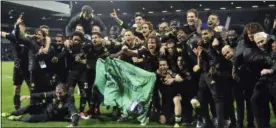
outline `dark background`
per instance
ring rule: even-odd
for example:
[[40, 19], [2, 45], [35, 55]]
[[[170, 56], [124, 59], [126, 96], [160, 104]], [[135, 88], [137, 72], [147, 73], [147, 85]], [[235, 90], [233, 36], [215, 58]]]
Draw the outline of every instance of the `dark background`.
[[[269, 14], [270, 24], [269, 26], [271, 29], [274, 19], [276, 19], [276, 2], [274, 1], [227, 1], [206, 1], [202, 2], [198, 1], [128, 1], [57, 1], [72, 6], [71, 14], [74, 15], [78, 13], [83, 5], [90, 5], [93, 9], [95, 14], [99, 16], [106, 25], [108, 29], [113, 25], [117, 25], [115, 21], [110, 17], [110, 13], [112, 13], [113, 9], [117, 10], [119, 17], [130, 26], [134, 23], [133, 16], [134, 12], [141, 12], [145, 14], [147, 19], [153, 23], [155, 28], [157, 28], [157, 26], [160, 22], [165, 21], [169, 22], [175, 19], [180, 21], [182, 25], [186, 23], [186, 11], [189, 9], [194, 8], [199, 11], [199, 16], [203, 23], [206, 24], [207, 18], [210, 13], [214, 12], [220, 15], [221, 25], [224, 25], [226, 20], [227, 16], [231, 16], [231, 24], [246, 24], [250, 22], [258, 22], [263, 25], [265, 16]], [[70, 15], [60, 16], [54, 16], [57, 12], [39, 9], [3, 1], [1, 1], [1, 30], [4, 31], [11, 32], [13, 29], [13, 25], [20, 13], [24, 12], [24, 22], [27, 27], [27, 32], [33, 35], [35, 28], [36, 28], [43, 24], [47, 25], [51, 28], [50, 32], [50, 36], [53, 36], [57, 33], [63, 33], [65, 27], [70, 19]], [[11, 53], [11, 49], [8, 41], [2, 38], [1, 45], [2, 60], [12, 60], [11, 54], [5, 54], [7, 53]], [[257, 5], [259, 8], [253, 8], [252, 5]], [[207, 8], [211, 9], [208, 11], [204, 10]], [[227, 9], [224, 10], [220, 9], [223, 7]], [[176, 10], [181, 10], [180, 12], [176, 12]], [[271, 4], [275, 5], [272, 7], [270, 7]], [[165, 13], [161, 12], [163, 11], [168, 11]], [[242, 8], [235, 8], [240, 7]]]
[[[259, 22], [263, 25], [265, 14], [269, 14], [269, 17], [271, 21], [271, 27], [276, 15], [276, 7], [269, 7], [270, 3], [276, 5], [276, 2], [272, 1], [245, 1], [247, 2], [240, 1], [236, 1], [232, 2], [228, 1], [206, 1], [202, 2], [198, 1], [193, 2], [183, 1], [117, 1], [76, 1], [78, 2], [72, 1], [72, 15], [78, 13], [80, 9], [83, 5], [90, 5], [93, 9], [95, 14], [98, 14], [109, 29], [111, 25], [116, 25], [116, 22], [108, 16], [115, 8], [120, 18], [131, 25], [133, 24], [133, 14], [136, 12], [140, 12], [144, 13], [149, 21], [150, 21], [157, 27], [158, 23], [162, 21], [169, 21], [173, 19], [180, 20], [182, 24], [186, 24], [186, 11], [189, 9], [194, 8], [199, 11], [201, 20], [205, 23], [209, 14], [213, 12], [218, 13], [220, 16], [221, 24], [224, 25], [227, 16], [232, 16], [231, 24], [245, 24], [251, 22]], [[14, 4], [3, 1], [1, 3], [1, 19], [2, 29], [8, 31], [13, 28], [11, 27], [3, 26], [3, 24], [7, 24], [10, 26], [12, 26], [21, 12], [24, 12], [24, 22], [28, 27], [35, 28], [42, 24], [46, 24], [51, 28], [58, 28], [56, 29], [52, 29], [51, 33], [55, 33], [55, 31], [60, 31], [59, 29], [63, 30], [68, 22], [69, 17], [52, 16], [55, 12]], [[58, 1], [69, 5], [70, 5], [70, 1]], [[252, 8], [253, 5], [257, 5], [259, 8]], [[167, 13], [162, 13], [163, 9], [167, 11]], [[225, 10], [221, 10], [220, 7], [225, 7]], [[204, 8], [209, 8], [209, 11], [205, 11]], [[149, 11], [155, 12], [152, 14], [148, 14]], [[181, 10], [181, 12], [177, 12], [174, 10]], [[237, 9], [238, 6], [243, 8]], [[12, 13], [9, 13], [12, 9]]]

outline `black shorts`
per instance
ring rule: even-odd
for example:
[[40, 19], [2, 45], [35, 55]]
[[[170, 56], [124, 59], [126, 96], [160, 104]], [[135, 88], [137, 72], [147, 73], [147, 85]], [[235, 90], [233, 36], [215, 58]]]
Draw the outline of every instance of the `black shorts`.
[[174, 100], [172, 99], [176, 96], [182, 96], [184, 91], [185, 85], [175, 84], [169, 86], [167, 85], [163, 85], [163, 84], [159, 86], [159, 89], [162, 95], [162, 97], [164, 97], [165, 99], [169, 99], [172, 101]]
[[67, 81], [68, 85], [71, 85], [69, 86], [73, 85], [77, 82], [83, 82], [83, 83], [87, 82], [87, 74], [86, 70], [71, 70], [68, 72], [68, 76]]
[[24, 80], [25, 80], [26, 84], [28, 82], [29, 84], [30, 80], [30, 71], [29, 73], [28, 69], [25, 69], [14, 67], [13, 72], [13, 85], [17, 86], [21, 86]]
[[163, 85], [163, 84], [159, 86], [160, 88], [159, 87], [162, 96], [161, 97], [162, 103], [161, 108], [163, 113], [167, 119], [172, 118], [174, 113], [174, 105], [173, 98], [176, 96], [181, 96], [182, 98], [183, 90], [183, 85], [175, 84], [169, 86], [167, 85]]

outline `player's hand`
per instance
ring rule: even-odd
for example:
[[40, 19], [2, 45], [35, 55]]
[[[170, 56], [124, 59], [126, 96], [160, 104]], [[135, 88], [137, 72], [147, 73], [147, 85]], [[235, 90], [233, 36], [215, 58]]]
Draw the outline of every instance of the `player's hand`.
[[224, 41], [227, 40], [228, 32], [227, 31], [223, 31], [220, 33], [222, 38]]
[[202, 23], [201, 19], [198, 19], [196, 22], [195, 26], [197, 33], [201, 33], [201, 29]]
[[43, 54], [44, 52], [42, 48], [39, 49], [39, 54]]
[[174, 78], [170, 78], [166, 80], [165, 83], [167, 85], [172, 85], [172, 83], [176, 80]]
[[42, 48], [42, 52], [43, 54], [47, 54], [49, 50], [48, 48]]
[[271, 69], [263, 69], [261, 72], [262, 77], [264, 75], [266, 75], [273, 74], [273, 70]]
[[128, 49], [128, 48], [125, 44], [122, 48], [123, 51], [127, 51]]
[[135, 44], [139, 45], [143, 44], [143, 41], [137, 37], [136, 36], [134, 40]]
[[54, 63], [57, 63], [58, 62], [58, 58], [57, 57], [53, 57], [51, 61]]
[[112, 13], [109, 15], [113, 18], [118, 18], [118, 17], [117, 13], [115, 9], [113, 9], [113, 13]]
[[161, 74], [160, 69], [157, 69], [156, 73], [160, 75]]
[[83, 16], [83, 12], [81, 11], [79, 16], [82, 17]]
[[86, 12], [88, 11], [81, 11], [80, 13], [80, 17], [84, 18], [85, 19], [90, 19], [88, 18], [93, 17], [93, 14], [91, 13]]
[[22, 20], [23, 15], [20, 15], [17, 20], [16, 25], [18, 25], [18, 24], [23, 22], [23, 18]]
[[132, 57], [133, 64], [134, 63], [139, 63], [139, 59], [136, 57]]
[[166, 55], [166, 46], [162, 46], [160, 49], [160, 54], [162, 55]]
[[79, 55], [78, 54], [75, 58], [76, 63], [77, 62], [81, 62], [81, 59]]
[[195, 21], [195, 26], [196, 28], [200, 28], [202, 26], [202, 22], [201, 19], [199, 19]]
[[30, 98], [30, 96], [21, 96], [20, 98], [20, 102], [21, 101], [29, 100]]
[[111, 41], [107, 40], [103, 40], [102, 42], [103, 46], [111, 46]]
[[200, 70], [200, 66], [199, 65], [195, 65], [193, 68], [194, 73], [195, 72], [198, 72]]
[[1, 31], [1, 37], [6, 38], [6, 37], [9, 33]]
[[219, 45], [219, 41], [215, 38], [212, 43], [213, 48], [214, 47], [218, 47]]
[[67, 39], [64, 43], [64, 46], [68, 48], [73, 44], [72, 41], [68, 40]]
[[80, 61], [80, 63], [85, 64], [88, 62], [86, 61], [88, 60], [84, 59]]
[[197, 53], [196, 53], [199, 57], [201, 54], [203, 49], [202, 46], [198, 46], [197, 49]]
[[223, 29], [223, 27], [221, 26], [217, 26], [214, 28], [215, 32], [221, 32]]
[[197, 48], [193, 48], [192, 51], [197, 55], [198, 55]]

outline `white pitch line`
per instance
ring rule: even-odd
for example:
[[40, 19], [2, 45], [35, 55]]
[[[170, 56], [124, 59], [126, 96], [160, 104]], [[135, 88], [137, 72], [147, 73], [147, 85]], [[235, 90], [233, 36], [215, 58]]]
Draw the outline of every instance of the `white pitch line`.
[[12, 79], [12, 77], [7, 75], [2, 75], [2, 78], [7, 78]]

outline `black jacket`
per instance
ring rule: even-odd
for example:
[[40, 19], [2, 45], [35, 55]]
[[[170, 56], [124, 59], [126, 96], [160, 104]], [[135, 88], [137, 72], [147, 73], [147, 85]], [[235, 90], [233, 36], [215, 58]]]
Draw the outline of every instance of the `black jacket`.
[[71, 18], [71, 19], [67, 25], [66, 28], [65, 32], [67, 37], [71, 36], [71, 35], [75, 30], [77, 24], [82, 24], [84, 29], [85, 33], [91, 35], [92, 26], [91, 23], [92, 22], [94, 23], [92, 24], [99, 25], [101, 29], [101, 33], [104, 35], [108, 34], [107, 33], [107, 29], [105, 25], [98, 16], [97, 16], [93, 14], [93, 17], [87, 20], [83, 19], [80, 15], [80, 13], [77, 14]]
[[186, 23], [183, 27], [185, 33], [188, 35], [194, 32], [196, 32], [196, 28], [193, 28], [191, 27], [187, 24]]
[[243, 64], [250, 69], [252, 74], [250, 75], [254, 75], [259, 78], [261, 70], [265, 68], [270, 69], [274, 69], [272, 70], [276, 71], [276, 65], [270, 56], [261, 51], [262, 50], [251, 48], [247, 48], [242, 52], [242, 56], [240, 56], [237, 60], [238, 66]]
[[99, 58], [100, 58], [104, 59], [110, 55], [110, 54], [107, 48], [106, 48], [102, 46], [101, 46], [97, 48], [95, 48], [92, 44], [88, 44], [84, 47], [86, 47], [87, 57], [87, 68], [90, 69], [95, 70], [96, 66], [96, 63]]
[[28, 67], [28, 55], [29, 49], [25, 46], [23, 44], [19, 43], [18, 42], [15, 36], [15, 34], [11, 33], [9, 33], [6, 37], [10, 42], [12, 46], [13, 47], [12, 52], [14, 59], [14, 67], [19, 68], [21, 68], [25, 70], [26, 69], [27, 71]]
[[143, 58], [143, 68], [148, 71], [153, 72], [154, 72], [158, 69], [159, 65], [159, 61], [158, 60], [159, 56], [159, 52], [158, 51], [156, 55], [152, 55], [149, 50], [144, 47], [143, 47], [137, 50], [138, 52], [138, 54], [139, 58]]
[[[29, 69], [30, 71], [39, 69], [43, 69], [40, 66], [40, 62], [44, 62], [46, 65], [50, 63], [50, 57], [52, 53], [52, 51], [53, 50], [49, 49], [48, 54], [39, 54], [39, 50], [41, 47], [45, 47], [45, 44], [41, 44], [38, 42], [37, 42], [35, 38], [27, 38], [20, 35], [19, 29], [19, 25], [16, 26], [15, 34], [16, 38], [19, 41], [17, 42], [24, 44], [27, 48], [28, 46], [29, 52]], [[45, 68], [48, 69], [48, 67]]]
[[84, 43], [83, 43], [79, 45], [73, 45], [68, 48], [66, 47], [65, 46], [62, 50], [56, 57], [60, 60], [65, 57], [67, 63], [65, 64], [67, 64], [67, 68], [70, 70], [82, 70], [82, 71], [86, 70], [86, 64], [85, 64], [78, 62], [75, 61], [76, 56], [80, 56], [81, 59], [86, 59], [87, 53], [85, 51]]
[[192, 36], [186, 41], [178, 43], [181, 44], [182, 50], [182, 55], [183, 61], [184, 61], [186, 66], [188, 69], [192, 74], [193, 78], [199, 78], [200, 74], [200, 72], [195, 73], [194, 71], [193, 73], [193, 68], [197, 63], [197, 56], [193, 51], [194, 48], [197, 48], [197, 44], [199, 40], [199, 37], [195, 34], [191, 34], [193, 35], [189, 35]]
[[65, 117], [68, 114], [70, 114], [71, 119], [71, 123], [75, 126], [78, 124], [79, 118], [78, 112], [76, 107], [74, 103], [74, 98], [70, 95], [66, 95], [61, 99], [58, 98], [55, 92], [56, 91], [52, 91], [52, 92], [34, 93], [31, 94], [31, 99], [44, 99], [48, 101], [48, 100], [53, 102], [50, 103], [48, 104], [47, 105], [45, 112], [48, 113], [46, 114], [52, 118], [55, 116], [61, 116], [61, 115]]
[[202, 53], [200, 58], [200, 62], [201, 68], [204, 72], [209, 72], [209, 70], [211, 67], [215, 67], [218, 64], [217, 55], [216, 51], [212, 48], [212, 44], [213, 40], [211, 40], [205, 44], [203, 44], [203, 48]]
[[[67, 64], [66, 57], [64, 56], [59, 58], [57, 59], [59, 59], [57, 63], [51, 63], [52, 67], [52, 70], [55, 72], [60, 69], [65, 69], [67, 68]], [[53, 42], [52, 44], [51, 42], [50, 48], [51, 48], [53, 52], [52, 53], [52, 57], [51, 59], [54, 57], [60, 56], [58, 55], [61, 54], [62, 50], [64, 49], [64, 45], [58, 45], [57, 43]]]

